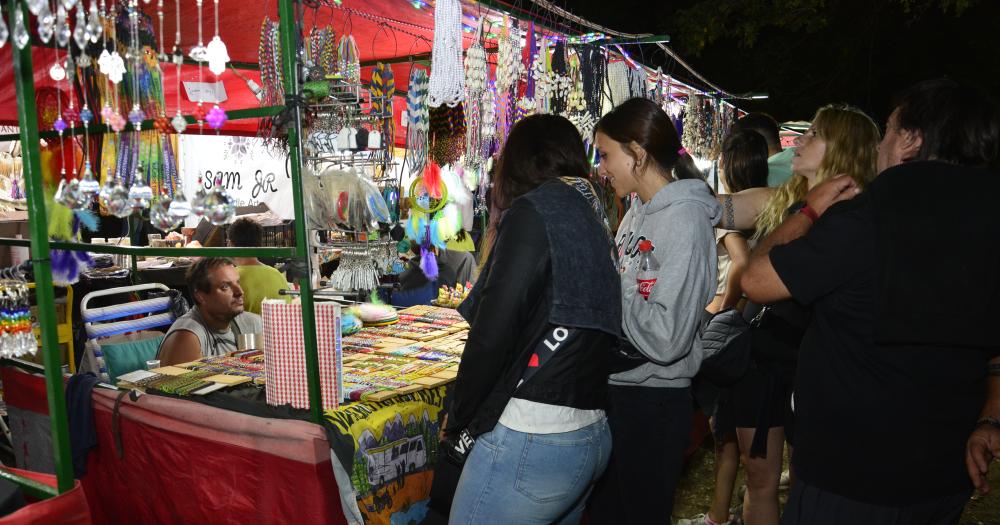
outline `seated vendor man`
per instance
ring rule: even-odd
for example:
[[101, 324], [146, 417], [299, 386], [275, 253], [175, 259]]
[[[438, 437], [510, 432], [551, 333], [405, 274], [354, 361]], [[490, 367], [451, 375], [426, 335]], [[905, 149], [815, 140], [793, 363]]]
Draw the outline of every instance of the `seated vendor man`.
[[230, 258], [203, 258], [190, 267], [186, 276], [195, 304], [194, 308], [173, 322], [157, 352], [162, 366], [166, 366], [193, 361], [203, 357], [220, 355], [237, 350], [236, 334], [262, 332], [262, 321], [259, 315], [244, 311], [244, 295], [235, 263]]
[[[234, 257], [239, 274], [241, 286], [245, 295], [245, 311], [260, 315], [261, 311], [261, 305], [264, 299], [279, 299], [286, 300], [291, 297], [281, 295], [279, 291], [293, 289], [282, 273], [273, 267], [265, 264], [255, 257]], [[263, 232], [262, 226], [250, 218], [239, 218], [228, 227], [228, 244], [232, 247], [261, 247]]]

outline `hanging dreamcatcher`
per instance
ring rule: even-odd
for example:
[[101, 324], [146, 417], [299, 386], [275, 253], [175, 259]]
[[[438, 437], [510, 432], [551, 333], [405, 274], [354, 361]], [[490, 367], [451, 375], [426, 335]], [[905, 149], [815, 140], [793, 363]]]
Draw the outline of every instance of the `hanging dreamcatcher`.
[[440, 167], [434, 163], [430, 163], [421, 177], [416, 178], [410, 186], [408, 195], [409, 205], [409, 217], [405, 224], [406, 236], [420, 246], [421, 269], [429, 279], [434, 280], [438, 275], [437, 261], [431, 248], [446, 249], [446, 241], [458, 232], [462, 224], [461, 214], [456, 206], [448, 206], [448, 189], [442, 177]]

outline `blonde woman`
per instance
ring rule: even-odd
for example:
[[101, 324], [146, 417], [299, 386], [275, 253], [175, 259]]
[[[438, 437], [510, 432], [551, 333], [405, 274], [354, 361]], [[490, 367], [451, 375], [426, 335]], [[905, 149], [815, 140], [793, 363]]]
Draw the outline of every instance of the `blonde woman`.
[[[811, 313], [791, 300], [767, 305], [753, 336], [754, 363], [749, 373], [733, 389], [733, 409], [741, 458], [747, 473], [747, 491], [744, 498], [743, 517], [747, 525], [777, 525], [779, 516], [778, 489], [781, 472], [784, 441], [792, 443], [791, 398], [798, 346]], [[863, 189], [875, 177], [877, 150], [880, 134], [877, 125], [859, 109], [841, 105], [828, 105], [818, 110], [809, 129], [795, 141], [797, 148], [792, 163], [793, 177], [775, 190], [753, 189], [753, 195], [741, 202], [722, 196], [724, 224], [736, 222], [735, 215], [739, 212], [741, 217], [755, 216], [756, 238], [763, 238], [776, 229], [789, 214], [800, 209], [806, 193], [816, 185], [839, 175], [848, 175]], [[748, 318], [757, 317], [765, 306], [750, 303], [746, 311]], [[760, 197], [765, 193], [770, 196], [765, 200]]]

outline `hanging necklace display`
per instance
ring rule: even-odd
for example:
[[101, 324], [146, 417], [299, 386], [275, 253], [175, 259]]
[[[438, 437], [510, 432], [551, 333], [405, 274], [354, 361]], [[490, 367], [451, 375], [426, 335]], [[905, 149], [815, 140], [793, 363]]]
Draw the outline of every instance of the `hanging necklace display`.
[[465, 94], [465, 78], [462, 65], [462, 8], [459, 0], [437, 0], [434, 10], [434, 41], [432, 53], [432, 65], [429, 84], [428, 105], [434, 108], [444, 105], [454, 107], [463, 101]]
[[521, 54], [522, 47], [521, 36], [516, 20], [511, 20], [504, 14], [498, 44], [497, 69], [496, 73], [497, 127], [497, 137], [498, 147], [502, 147], [514, 118], [517, 99], [517, 86], [522, 70]]
[[[262, 22], [260, 40], [258, 51], [258, 61], [260, 65], [262, 94], [261, 92], [261, 105], [276, 105], [283, 102], [283, 91], [280, 49], [278, 42], [278, 25], [266, 16]], [[267, 122], [263, 118], [262, 123]]]
[[584, 91], [581, 52], [577, 50], [568, 50], [567, 57], [567, 78], [571, 86], [566, 97], [565, 115], [577, 128], [583, 138], [587, 141], [591, 139], [596, 122], [596, 118], [588, 110], [588, 105]]
[[550, 67], [548, 39], [543, 37], [538, 51], [535, 55], [529, 72], [534, 83], [534, 92], [535, 112], [542, 113], [547, 113], [549, 109], [548, 107], [550, 98], [555, 95], [556, 85]]
[[526, 58], [525, 70], [527, 73], [527, 80], [524, 95], [517, 102], [516, 112], [514, 118], [514, 122], [534, 113], [536, 108], [535, 97], [536, 80], [531, 67], [535, 60], [536, 54], [536, 44], [534, 23], [530, 22], [527, 35], [528, 52]]
[[338, 47], [338, 67], [341, 75], [347, 84], [356, 84], [360, 83], [360, 60], [358, 48], [353, 35], [346, 35], [341, 37]]
[[410, 173], [414, 174], [422, 171], [427, 162], [429, 119], [427, 102], [428, 86], [428, 76], [425, 70], [413, 68], [411, 72], [409, 82], [409, 87], [407, 95], [407, 112], [408, 120], [406, 145], [407, 151], [407, 157]]
[[612, 106], [616, 107], [629, 98], [629, 66], [624, 60], [620, 60], [607, 65], [607, 75], [608, 89]]
[[576, 46], [576, 53], [580, 63], [580, 72], [582, 80], [582, 89], [587, 108], [586, 109], [592, 119], [596, 120], [602, 113], [602, 102], [607, 66], [607, 61], [603, 48], [590, 45]]
[[688, 97], [683, 123], [682, 144], [692, 155], [699, 157], [706, 157], [707, 149], [707, 137], [709, 132], [707, 122], [710, 117], [708, 114], [704, 101], [701, 97], [692, 93]]
[[483, 114], [485, 110], [484, 97], [488, 83], [488, 69], [486, 52], [482, 44], [482, 31], [483, 21], [480, 17], [472, 45], [468, 49], [465, 60], [465, 81], [467, 93], [465, 107], [468, 120], [466, 124], [466, 137], [464, 164], [466, 170], [475, 173], [481, 168], [485, 161], [483, 150], [482, 128]]
[[508, 17], [504, 15], [502, 28], [498, 41], [498, 49], [496, 75], [496, 89], [498, 93], [505, 93], [515, 88], [520, 75], [521, 60], [520, 53], [521, 49], [520, 36], [516, 30], [510, 30]]

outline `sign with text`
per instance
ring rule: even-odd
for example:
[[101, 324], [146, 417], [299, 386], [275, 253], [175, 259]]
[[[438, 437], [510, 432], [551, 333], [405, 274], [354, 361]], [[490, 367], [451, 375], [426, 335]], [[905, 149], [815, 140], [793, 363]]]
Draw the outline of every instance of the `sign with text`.
[[[207, 190], [211, 180], [221, 181], [222, 185], [236, 201], [237, 206], [252, 206], [264, 203], [273, 212], [284, 219], [294, 219], [291, 178], [286, 171], [286, 159], [284, 153], [267, 148], [262, 139], [254, 137], [220, 136], [214, 135], [182, 135], [180, 137], [180, 169], [184, 190], [189, 198], [193, 196], [199, 185]], [[187, 219], [187, 226], [195, 226], [199, 220], [193, 217]]]

